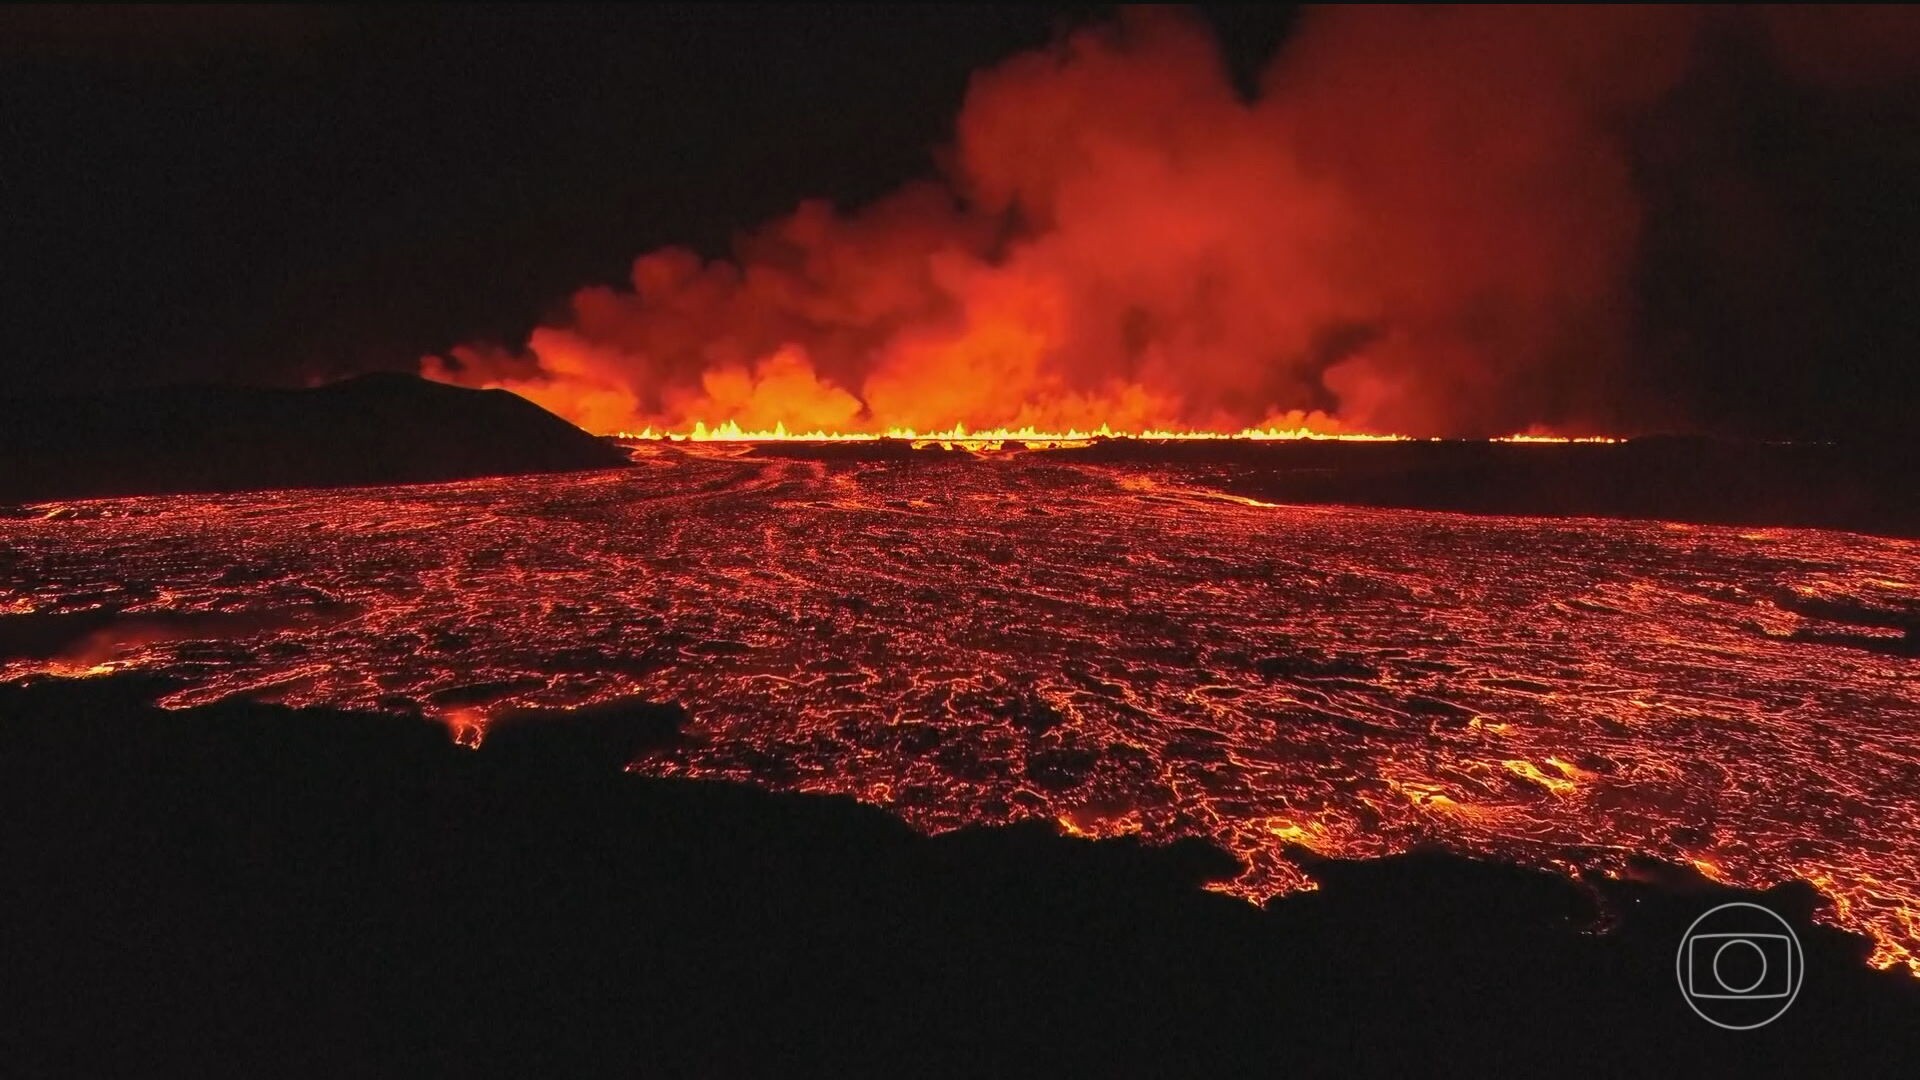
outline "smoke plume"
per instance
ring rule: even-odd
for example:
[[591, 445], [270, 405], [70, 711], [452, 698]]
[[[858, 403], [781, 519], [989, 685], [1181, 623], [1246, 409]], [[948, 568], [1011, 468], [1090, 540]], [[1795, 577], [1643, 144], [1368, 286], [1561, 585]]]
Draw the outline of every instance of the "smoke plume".
[[[729, 260], [670, 247], [638, 257], [627, 285], [586, 288], [520, 348], [472, 343], [423, 362], [428, 376], [469, 385], [506, 386], [593, 430], [688, 430], [698, 423], [796, 431], [1023, 427], [1234, 430], [1256, 425], [1453, 435], [1630, 430], [1636, 422], [1639, 315], [1635, 278], [1646, 215], [1635, 181], [1634, 124], [1687, 78], [1708, 13], [1690, 9], [1419, 9], [1312, 10], [1264, 72], [1251, 98], [1235, 88], [1209, 30], [1181, 13], [1136, 11], [975, 75], [940, 177], [853, 211], [814, 201], [740, 238]], [[1872, 25], [1793, 31], [1789, 13], [1755, 17], [1783, 37], [1781, 67], [1811, 81], [1857, 86], [1888, 76], [1911, 51]], [[1880, 41], [1888, 62], [1848, 66], [1843, 37]]]

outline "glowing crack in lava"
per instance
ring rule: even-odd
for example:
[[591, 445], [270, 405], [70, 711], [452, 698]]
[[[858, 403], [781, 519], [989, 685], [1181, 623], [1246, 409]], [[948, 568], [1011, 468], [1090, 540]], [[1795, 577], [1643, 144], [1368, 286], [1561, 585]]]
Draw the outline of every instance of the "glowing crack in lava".
[[1231, 891], [1254, 899], [1305, 885], [1285, 848], [1367, 857], [1427, 842], [1546, 867], [1622, 870], [1636, 854], [1691, 864], [1722, 880], [1756, 887], [1801, 877], [1831, 896], [1835, 921], [1873, 936], [1876, 964], [1913, 966], [1920, 951], [1920, 668], [1903, 650], [1829, 631], [1818, 614], [1840, 605], [1910, 615], [1920, 606], [1920, 543], [1839, 533], [1275, 506], [1217, 492], [1191, 467], [1070, 462], [1046, 453], [920, 454], [888, 461], [790, 459], [741, 444], [645, 443], [632, 470], [402, 488], [129, 499], [58, 505], [0, 522], [0, 610], [14, 615], [116, 610], [115, 622], [60, 658], [6, 661], [0, 679], [141, 669], [182, 680], [167, 704], [185, 706], [229, 696], [478, 717], [505, 705], [563, 706], [631, 695], [682, 701], [692, 714], [691, 739], [637, 769], [858, 796], [929, 830], [1041, 816], [1080, 834], [1209, 837], [1248, 861]]
[[[964, 424], [924, 431], [908, 428], [891, 428], [876, 433], [831, 431], [789, 432], [782, 422], [769, 429], [748, 430], [731, 421], [711, 427], [701, 420], [685, 432], [663, 431], [615, 432], [614, 436], [628, 442], [660, 441], [673, 442], [763, 443], [774, 442], [834, 443], [901, 441], [920, 449], [929, 446], [993, 449], [1003, 449], [1010, 445], [1034, 449], [1087, 445], [1096, 441], [1117, 439], [1153, 442], [1262, 442], [1307, 441], [1383, 442], [1412, 441], [1408, 436], [1344, 431], [1327, 431], [1305, 426], [1249, 428], [1233, 431], [1154, 429], [1115, 431], [1106, 423], [1090, 430], [1043, 430], [1035, 427], [970, 429]], [[1610, 436], [1562, 436], [1537, 430], [1487, 440], [1493, 442], [1532, 443], [1616, 443], [1624, 440]]]
[[[782, 422], [769, 429], [743, 429], [736, 421], [710, 426], [698, 421], [686, 432], [644, 430], [614, 433], [625, 441], [760, 442], [793, 442], [826, 443], [902, 441], [916, 445], [979, 446], [997, 449], [1013, 444], [1035, 449], [1088, 444], [1097, 440], [1119, 439], [1163, 442], [1218, 441], [1405, 441], [1405, 436], [1323, 431], [1308, 427], [1248, 428], [1233, 432], [1156, 429], [1117, 432], [1105, 423], [1090, 430], [1045, 430], [1034, 427], [971, 429], [963, 424], [923, 431], [910, 428], [890, 428], [876, 433], [832, 431], [789, 432]], [[1548, 436], [1519, 435], [1508, 437], [1515, 441], [1616, 441], [1605, 438], [1572, 440]]]

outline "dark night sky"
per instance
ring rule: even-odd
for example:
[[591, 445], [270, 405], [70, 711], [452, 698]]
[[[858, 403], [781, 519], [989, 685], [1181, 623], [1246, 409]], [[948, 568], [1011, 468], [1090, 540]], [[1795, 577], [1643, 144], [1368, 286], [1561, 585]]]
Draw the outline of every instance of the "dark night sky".
[[[467, 339], [515, 340], [580, 284], [621, 280], [636, 253], [669, 242], [723, 254], [732, 235], [815, 195], [855, 204], [933, 171], [971, 72], [1103, 14], [1099, 9], [528, 10], [8, 10], [0, 13], [0, 275], [0, 374], [15, 390], [73, 389], [195, 379], [281, 383], [369, 368], [412, 369], [419, 356]], [[1911, 98], [1841, 110], [1806, 99], [1733, 61], [1681, 89], [1648, 145], [1643, 178], [1649, 201], [1643, 300], [1667, 393], [1710, 427], [1768, 433], [1903, 432], [1920, 399], [1914, 246], [1920, 239], [1920, 112]], [[1210, 10], [1237, 75], [1250, 82], [1290, 26], [1287, 11]], [[1715, 219], [1720, 175], [1770, 211], [1766, 245], [1728, 257], [1725, 237], [1750, 231]]]
[[120, 13], [8, 12], [7, 20], [40, 31], [13, 45], [0, 88], [7, 131], [8, 277], [27, 286], [8, 298], [8, 374], [29, 383], [79, 385], [159, 378], [269, 378], [372, 366], [411, 367], [421, 354], [470, 337], [513, 337], [583, 282], [620, 279], [637, 252], [670, 241], [721, 252], [731, 236], [813, 194], [861, 201], [928, 170], [973, 68], [1048, 39], [1056, 16], [1034, 11], [760, 13], [667, 11], [310, 11], [149, 13], [119, 34]]

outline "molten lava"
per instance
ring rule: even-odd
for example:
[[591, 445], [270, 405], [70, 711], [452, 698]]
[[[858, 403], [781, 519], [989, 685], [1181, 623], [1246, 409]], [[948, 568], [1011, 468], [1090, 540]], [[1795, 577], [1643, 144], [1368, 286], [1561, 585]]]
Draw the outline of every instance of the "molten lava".
[[[1407, 436], [1281, 427], [1249, 428], [1231, 432], [1155, 429], [1136, 431], [1115, 431], [1106, 423], [1090, 431], [1077, 430], [1049, 431], [1034, 428], [969, 430], [964, 424], [923, 432], [908, 428], [891, 428], [879, 433], [829, 431], [789, 432], [782, 423], [768, 430], [746, 430], [733, 421], [711, 427], [697, 421], [690, 432], [656, 432], [650, 428], [637, 432], [613, 432], [614, 437], [630, 442], [667, 441], [734, 443], [846, 443], [891, 440], [918, 445], [957, 445], [999, 449], [1011, 445], [1042, 449], [1089, 444], [1099, 440], [1124, 440], [1146, 442], [1188, 442], [1211, 441], [1270, 442], [1293, 441], [1395, 442], [1412, 440]], [[1613, 444], [1624, 440], [1610, 436], [1568, 436], [1531, 432], [1493, 438], [1490, 442], [1561, 444], [1578, 443]]]
[[1248, 863], [1229, 890], [1253, 900], [1307, 884], [1287, 849], [1370, 857], [1427, 843], [1549, 867], [1625, 871], [1634, 856], [1655, 856], [1743, 886], [1809, 880], [1832, 900], [1830, 919], [1872, 937], [1878, 965], [1914, 965], [1920, 953], [1920, 685], [1911, 656], [1866, 634], [1830, 632], [1836, 613], [1864, 610], [1889, 627], [1920, 612], [1920, 544], [1847, 533], [1278, 506], [1221, 492], [1217, 466], [1092, 463], [1042, 453], [924, 454], [882, 461], [756, 452], [752, 445], [644, 442], [632, 470], [396, 488], [94, 501], [0, 520], [0, 612], [106, 623], [62, 656], [0, 660], [0, 680], [144, 670], [179, 680], [171, 705], [235, 696], [443, 715], [469, 738], [503, 707], [576, 705], [630, 695], [682, 701], [694, 718], [689, 742], [635, 765], [645, 771], [859, 796], [927, 830], [1040, 817], [1077, 834], [1210, 837]]
[[[637, 433], [621, 432], [615, 434], [626, 440], [758, 443], [773, 442], [807, 442], [832, 443], [895, 440], [916, 444], [981, 445], [1000, 447], [1013, 443], [1036, 449], [1088, 443], [1106, 439], [1171, 442], [1234, 440], [1252, 442], [1311, 440], [1371, 442], [1405, 440], [1404, 436], [1324, 431], [1303, 427], [1248, 428], [1235, 432], [1176, 430], [1115, 431], [1105, 423], [1092, 430], [1042, 430], [1032, 427], [971, 430], [961, 423], [940, 430], [918, 431], [911, 428], [891, 428], [878, 433], [833, 431], [789, 432], [782, 423], [771, 429], [748, 431], [733, 421], [711, 427], [697, 421], [691, 431], [683, 433], [656, 433], [650, 428]], [[1570, 441], [1546, 436], [1512, 436], [1518, 441]]]

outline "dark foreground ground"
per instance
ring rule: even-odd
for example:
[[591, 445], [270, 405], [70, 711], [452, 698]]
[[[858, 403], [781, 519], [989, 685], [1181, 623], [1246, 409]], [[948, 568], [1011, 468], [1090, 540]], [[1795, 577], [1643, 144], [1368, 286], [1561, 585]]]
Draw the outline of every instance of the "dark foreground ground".
[[237, 704], [168, 713], [141, 703], [154, 684], [120, 678], [0, 688], [0, 991], [0, 1053], [8, 1075], [576, 1074], [695, 1075], [1261, 1075], [1367, 1067], [1422, 1073], [1909, 1074], [1920, 1059], [1920, 981], [1863, 967], [1864, 941], [1811, 924], [1812, 890], [1792, 885], [1759, 898], [1795, 922], [1810, 964], [1799, 1000], [1771, 1027], [1723, 1032], [1692, 1015], [1675, 988], [1675, 946], [1693, 917], [1735, 894], [1699, 883], [1587, 883], [1435, 854], [1312, 866], [1323, 888], [1257, 909], [1198, 888], [1233, 865], [1213, 848], [1071, 840], [1040, 825], [920, 837], [881, 812], [840, 800], [637, 778], [613, 764], [675, 734], [676, 709], [648, 706], [521, 718], [469, 752], [427, 721]]

